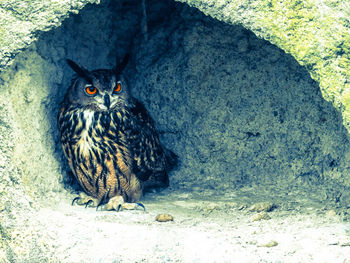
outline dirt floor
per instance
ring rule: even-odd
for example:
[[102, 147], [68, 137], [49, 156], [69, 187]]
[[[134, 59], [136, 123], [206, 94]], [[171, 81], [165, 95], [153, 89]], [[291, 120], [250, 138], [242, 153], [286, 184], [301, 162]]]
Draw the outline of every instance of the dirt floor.
[[[290, 196], [286, 193], [271, 198], [271, 194], [264, 196], [263, 191], [258, 194], [257, 189], [247, 187], [221, 196], [208, 192], [181, 192], [168, 189], [160, 193], [147, 194], [142, 201], [147, 210], [113, 211], [98, 211], [94, 208], [85, 208], [81, 206], [70, 206], [70, 199], [61, 200], [57, 206], [38, 210], [36, 217], [36, 227], [46, 229], [41, 231], [46, 243], [48, 239], [61, 245], [55, 248], [55, 254], [61, 262], [350, 262], [350, 224], [346, 222], [345, 210], [333, 209], [303, 196]], [[158, 222], [155, 217], [160, 214], [170, 214], [174, 221]], [[47, 244], [48, 248], [53, 244]]]

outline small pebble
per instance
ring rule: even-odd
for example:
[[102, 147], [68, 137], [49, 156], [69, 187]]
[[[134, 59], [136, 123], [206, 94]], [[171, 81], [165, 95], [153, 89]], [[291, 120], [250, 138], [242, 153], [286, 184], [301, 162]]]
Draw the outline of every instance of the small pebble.
[[350, 246], [350, 242], [344, 242], [346, 243], [341, 243], [340, 246], [343, 247], [349, 247]]
[[254, 223], [254, 221], [267, 220], [271, 219], [271, 217], [266, 213], [268, 212], [261, 212], [259, 213], [254, 215], [251, 219]]
[[336, 211], [332, 209], [332, 210], [327, 211], [326, 214], [328, 217], [333, 217], [337, 215]]
[[268, 212], [272, 211], [275, 206], [273, 203], [269, 202], [262, 202], [254, 204], [249, 208], [249, 211], [254, 212], [264, 212], [262, 211]]
[[267, 248], [273, 247], [278, 245], [278, 242], [277, 242], [273, 240], [267, 243], [258, 245], [258, 247], [269, 247]]
[[192, 186], [192, 191], [195, 192], [199, 192], [203, 189], [202, 188], [198, 186], [194, 186], [193, 188]]
[[248, 205], [240, 205], [238, 208], [238, 210], [242, 210], [248, 207], [246, 206]]
[[155, 220], [159, 222], [163, 222], [174, 221], [174, 220], [173, 216], [172, 216], [168, 214], [160, 214], [156, 216]]

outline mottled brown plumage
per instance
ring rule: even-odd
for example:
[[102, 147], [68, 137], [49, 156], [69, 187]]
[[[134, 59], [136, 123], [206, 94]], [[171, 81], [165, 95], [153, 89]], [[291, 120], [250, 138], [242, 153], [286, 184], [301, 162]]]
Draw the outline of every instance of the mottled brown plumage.
[[[141, 199], [143, 187], [167, 187], [169, 182], [167, 172], [176, 164], [176, 155], [162, 146], [152, 119], [143, 104], [130, 95], [128, 86], [121, 73], [126, 64], [126, 58], [120, 66], [112, 70], [101, 70], [88, 71], [68, 59], [68, 63], [77, 74], [67, 92], [58, 117], [63, 150], [72, 171], [83, 190], [96, 205], [109, 202], [109, 200], [118, 200], [113, 209], [125, 202], [134, 203]], [[81, 203], [89, 202], [89, 198]]]

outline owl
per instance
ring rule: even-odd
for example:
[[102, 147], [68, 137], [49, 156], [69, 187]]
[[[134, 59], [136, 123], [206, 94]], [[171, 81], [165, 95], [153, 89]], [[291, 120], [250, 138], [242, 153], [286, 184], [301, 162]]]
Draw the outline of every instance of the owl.
[[139, 201], [144, 191], [154, 189], [167, 187], [169, 183], [168, 172], [177, 164], [177, 155], [162, 146], [153, 120], [143, 104], [130, 94], [130, 88], [123, 74], [123, 70], [127, 64], [128, 54], [119, 65], [112, 69], [99, 69], [90, 71], [70, 60], [66, 61], [76, 74], [71, 83], [61, 104], [58, 119], [58, 123], [63, 151], [73, 174], [83, 191], [72, 201], [82, 205], [99, 207], [103, 205], [108, 210], [133, 209], [139, 206], [145, 207]]

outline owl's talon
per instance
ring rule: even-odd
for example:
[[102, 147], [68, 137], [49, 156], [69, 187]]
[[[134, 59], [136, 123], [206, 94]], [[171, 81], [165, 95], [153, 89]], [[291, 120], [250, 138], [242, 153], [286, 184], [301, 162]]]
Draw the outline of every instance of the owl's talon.
[[103, 205], [101, 203], [96, 206], [96, 211], [98, 211], [99, 207], [102, 207]]
[[123, 197], [118, 195], [109, 199], [108, 203], [105, 205], [105, 209], [109, 211], [110, 210], [114, 210], [118, 212], [124, 210], [135, 210], [139, 207], [141, 207], [145, 212], [145, 206], [141, 203], [127, 203], [125, 202]]
[[72, 200], [72, 204], [71, 205], [73, 206], [75, 201], [79, 200], [80, 199], [79, 195], [78, 197], [76, 197]]
[[86, 208], [92, 203], [93, 205], [94, 201], [90, 199], [90, 200], [85, 203], [85, 208]]
[[146, 210], [145, 206], [141, 203], [135, 203], [135, 209], [137, 210], [138, 207], [141, 207], [145, 213], [146, 211]]
[[78, 194], [80, 195], [76, 197], [72, 200], [72, 206], [76, 203], [78, 205], [85, 205], [85, 209], [86, 208], [89, 206], [97, 206], [99, 200], [86, 194], [82, 192]]
[[138, 210], [136, 209], [140, 207], [144, 210], [142, 211], [146, 211], [146, 210], [145, 206], [141, 203], [124, 203], [118, 206], [121, 206], [122, 210]]

